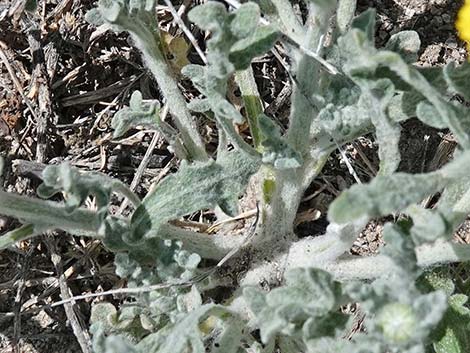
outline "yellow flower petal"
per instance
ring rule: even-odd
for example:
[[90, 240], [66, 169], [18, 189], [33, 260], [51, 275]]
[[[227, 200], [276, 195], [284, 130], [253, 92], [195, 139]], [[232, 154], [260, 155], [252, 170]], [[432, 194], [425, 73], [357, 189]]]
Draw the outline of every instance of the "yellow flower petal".
[[455, 25], [460, 37], [463, 41], [467, 42], [467, 49], [470, 53], [470, 0], [465, 0], [465, 4], [461, 7], [458, 13], [457, 18]]

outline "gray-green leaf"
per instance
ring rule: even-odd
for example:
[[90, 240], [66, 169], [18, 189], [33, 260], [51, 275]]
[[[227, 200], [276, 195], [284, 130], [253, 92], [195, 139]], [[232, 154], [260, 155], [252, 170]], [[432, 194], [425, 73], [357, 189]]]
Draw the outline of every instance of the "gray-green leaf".
[[263, 152], [262, 159], [263, 163], [271, 164], [277, 169], [284, 169], [297, 168], [301, 166], [303, 161], [299, 153], [294, 150], [281, 136], [279, 129], [271, 119], [263, 114], [258, 116], [258, 124], [261, 138], [260, 143]]
[[336, 15], [336, 19], [338, 27], [341, 33], [345, 33], [349, 28], [353, 19], [356, 7], [357, 0], [338, 0], [338, 6]]
[[112, 121], [112, 127], [114, 130], [113, 137], [117, 138], [125, 134], [129, 130], [139, 125], [148, 126], [152, 128], [156, 128], [159, 114], [159, 102], [156, 100], [149, 102], [143, 102], [141, 93], [135, 90], [131, 97], [129, 107], [125, 107], [116, 113]]
[[433, 347], [437, 353], [467, 353], [470, 346], [470, 310], [465, 305], [468, 299], [467, 295], [459, 294], [454, 294], [449, 299], [449, 307], [444, 317], [435, 333], [433, 335]]
[[429, 173], [412, 175], [404, 173], [398, 173], [388, 176], [379, 176], [375, 178], [368, 184], [356, 185], [345, 191], [331, 204], [328, 216], [330, 220], [340, 224], [349, 222], [364, 216], [371, 218], [383, 216], [399, 211], [403, 211], [407, 206], [420, 201], [427, 196], [439, 191], [449, 184], [467, 176], [467, 172], [462, 166], [470, 164], [470, 153], [466, 152], [461, 155], [438, 171]]
[[188, 352], [197, 353], [205, 353], [204, 344], [202, 338], [202, 333], [199, 328], [199, 323], [210, 315], [220, 316], [229, 312], [222, 307], [212, 304], [206, 304], [187, 314], [177, 323], [168, 325], [163, 329], [155, 333], [149, 335], [139, 342], [136, 346], [139, 352], [177, 353], [184, 353]]
[[287, 335], [292, 335], [311, 318], [319, 318], [328, 314], [336, 310], [341, 292], [340, 284], [334, 281], [329, 273], [321, 270], [310, 268], [297, 268], [289, 271], [286, 275], [286, 286], [272, 290], [268, 294], [257, 289], [249, 287], [244, 290], [243, 294], [256, 317], [261, 331], [261, 338], [264, 343], [268, 343], [275, 334], [280, 333]]
[[417, 53], [420, 48], [421, 42], [418, 34], [414, 31], [402, 31], [392, 35], [386, 44], [385, 49], [393, 51], [401, 55], [403, 59], [409, 63], [414, 63], [417, 59]]
[[241, 5], [237, 10], [233, 19], [230, 24], [230, 30], [233, 34], [239, 38], [244, 38], [252, 34], [255, 30], [258, 24], [260, 17], [260, 10], [258, 5], [252, 2], [248, 2]]
[[189, 20], [193, 22], [202, 29], [210, 31], [218, 30], [227, 17], [227, 12], [223, 4], [215, 1], [210, 1], [206, 3], [195, 7], [189, 11], [188, 16]]
[[238, 196], [243, 192], [251, 175], [257, 171], [260, 165], [260, 160], [251, 158], [239, 151], [233, 151], [220, 156], [218, 161], [196, 162], [191, 165], [183, 164], [177, 173], [168, 177], [152, 192], [147, 195], [142, 204], [133, 214], [131, 224], [133, 233], [132, 237], [136, 242], [145, 236], [152, 237], [156, 235], [161, 224], [199, 210], [219, 205], [227, 212], [232, 215], [236, 214]]
[[444, 69], [444, 76], [447, 83], [451, 89], [457, 93], [461, 94], [465, 99], [470, 100], [470, 63], [466, 61], [464, 63], [458, 66], [451, 62]]
[[279, 33], [273, 26], [263, 26], [255, 29], [253, 33], [249, 36], [236, 42], [230, 49], [229, 58], [237, 70], [245, 70], [250, 64], [252, 59], [270, 50], [279, 37]]

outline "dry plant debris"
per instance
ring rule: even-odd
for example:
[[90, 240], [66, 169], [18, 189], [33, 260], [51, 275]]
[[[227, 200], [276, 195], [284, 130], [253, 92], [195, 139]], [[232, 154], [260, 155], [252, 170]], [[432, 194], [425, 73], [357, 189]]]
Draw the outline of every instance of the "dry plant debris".
[[[47, 164], [57, 164], [64, 161], [84, 169], [103, 172], [130, 185], [132, 190], [142, 196], [178, 165], [178, 160], [158, 132], [142, 127], [124, 138], [113, 139], [110, 119], [123, 105], [128, 104], [133, 89], [140, 89], [145, 99], [161, 99], [159, 88], [142, 63], [137, 51], [125, 34], [115, 35], [105, 25], [95, 28], [84, 21], [84, 14], [93, 7], [93, 1], [59, 0], [40, 1], [34, 14], [28, 12], [25, 0], [5, 0], [0, 3], [0, 152], [14, 167], [6, 170], [1, 179], [5, 190], [32, 196], [39, 183], [38, 175]], [[56, 234], [21, 243], [16, 249], [0, 252], [0, 351], [37, 353], [54, 352], [89, 352], [88, 325], [91, 299], [52, 308], [46, 306], [71, 296], [98, 292], [125, 286], [114, 273], [112, 254], [108, 252], [95, 240], [67, 237]], [[422, 40], [418, 64], [424, 66], [440, 66], [450, 61], [461, 62], [465, 60], [464, 44], [458, 39], [453, 26], [460, 1], [437, 0], [358, 0], [359, 10], [375, 6], [379, 17], [377, 32], [378, 46], [383, 45], [393, 34], [405, 29], [417, 30]], [[372, 135], [367, 135], [330, 157], [324, 170], [307, 191], [301, 204], [296, 223], [298, 233], [306, 235], [320, 234], [327, 227], [326, 211], [333, 198], [358, 180], [365, 182], [377, 174], [378, 166], [377, 146]], [[448, 158], [455, 146], [446, 132], [426, 127], [416, 119], [405, 123], [400, 144], [403, 159], [399, 170], [411, 172], [433, 171]], [[276, 118], [281, 126], [286, 127], [293, 81], [286, 69], [286, 54], [283, 45], [277, 45], [270, 53], [256, 59], [253, 65], [254, 75], [266, 113]], [[184, 29], [172, 22], [172, 12], [177, 11], [182, 18], [195, 4], [191, 1], [173, 3], [174, 9], [166, 2], [158, 7], [158, 17], [167, 34], [167, 55], [173, 55], [174, 70], [178, 72], [185, 63], [200, 63], [204, 57], [183, 38]], [[248, 198], [243, 216], [211, 224], [214, 214], [200, 212], [178, 222], [188, 227], [213, 231], [223, 227], [242, 234], [255, 215], [253, 200]], [[382, 246], [382, 224], [378, 221], [368, 224], [350, 252], [367, 256]], [[215, 127], [201, 121], [200, 131], [206, 142], [216, 149]], [[198, 98], [199, 94], [189, 82], [181, 78], [180, 85], [187, 100]], [[470, 228], [466, 222], [455, 235], [461, 242], [470, 243]], [[0, 227], [2, 233], [17, 226], [16, 221], [1, 216]], [[235, 84], [228, 99], [243, 111]], [[116, 197], [114, 204], [116, 212], [125, 214], [128, 206]], [[239, 133], [250, 139], [247, 126], [239, 126]], [[205, 45], [203, 33], [195, 33], [198, 44]], [[356, 178], [350, 172], [348, 165], [357, 173]]]

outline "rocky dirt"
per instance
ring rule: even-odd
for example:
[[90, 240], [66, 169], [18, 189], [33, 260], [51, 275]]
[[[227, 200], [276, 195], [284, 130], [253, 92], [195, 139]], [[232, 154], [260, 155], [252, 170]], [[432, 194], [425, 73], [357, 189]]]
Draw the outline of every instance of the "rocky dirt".
[[[141, 63], [138, 52], [134, 49], [126, 36], [100, 31], [85, 22], [84, 15], [93, 5], [93, 0], [57, 0], [39, 1], [39, 8], [34, 16], [23, 11], [26, 0], [2, 0], [0, 4], [0, 155], [6, 158], [7, 166], [0, 180], [5, 190], [33, 196], [39, 181], [38, 176], [44, 164], [55, 164], [65, 161], [82, 168], [103, 172], [131, 184], [138, 194], [145, 195], [149, 187], [175, 168], [178, 164], [162, 139], [154, 139], [155, 148], [140, 177], [136, 178], [136, 172], [154, 136], [154, 131], [138, 130], [123, 139], [113, 140], [110, 124], [113, 114], [128, 101], [133, 90], [138, 89], [147, 97], [159, 98], [158, 87]], [[109, 289], [120, 285], [113, 271], [112, 256], [96, 241], [49, 233], [41, 238], [22, 243], [15, 249], [0, 252], [0, 352], [81, 352], [80, 346], [62, 307], [48, 308], [44, 306], [61, 299], [57, 276], [65, 276], [70, 295], [76, 295]], [[359, 12], [371, 6], [376, 8], [378, 16], [377, 45], [383, 45], [392, 34], [405, 29], [416, 30], [423, 41], [417, 65], [429, 66], [442, 65], [450, 61], [462, 62], [466, 56], [463, 44], [457, 38], [453, 25], [461, 1], [447, 0], [358, 0]], [[309, 189], [299, 211], [298, 232], [305, 235], [319, 234], [325, 229], [327, 208], [332, 199], [355, 182], [339, 155], [331, 157], [324, 172]], [[441, 159], [445, 161], [452, 152], [451, 139], [445, 132], [425, 127], [413, 119], [404, 126], [401, 170], [412, 172], [431, 170]], [[290, 91], [286, 74], [270, 55], [257, 60], [254, 66], [260, 92], [269, 112], [285, 122]], [[366, 136], [344, 148], [361, 180], [367, 181], [376, 173], [378, 163], [373, 136]], [[369, 254], [376, 251], [381, 244], [381, 222], [377, 221], [368, 225], [352, 249], [356, 254]], [[77, 322], [86, 336], [91, 301], [83, 301], [74, 306]], [[170, 26], [171, 16], [163, 6], [157, 11], [165, 28], [174, 35], [177, 28]], [[19, 225], [15, 220], [0, 217], [0, 233]], [[205, 139], [210, 142], [216, 141], [210, 127], [203, 127]], [[458, 233], [461, 241], [469, 241], [468, 224]], [[61, 258], [59, 267], [51, 262], [51, 252], [56, 252]], [[183, 82], [188, 100], [194, 94]], [[189, 61], [198, 62], [195, 54], [189, 54]], [[122, 200], [115, 200], [116, 208], [120, 207]]]

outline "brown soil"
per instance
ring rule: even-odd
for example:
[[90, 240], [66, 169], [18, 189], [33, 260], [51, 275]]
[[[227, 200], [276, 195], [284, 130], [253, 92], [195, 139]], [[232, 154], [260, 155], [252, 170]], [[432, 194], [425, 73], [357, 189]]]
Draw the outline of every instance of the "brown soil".
[[[33, 196], [39, 183], [38, 174], [45, 164], [55, 164], [65, 161], [79, 167], [103, 172], [130, 184], [152, 138], [152, 132], [140, 130], [124, 139], [114, 140], [111, 135], [110, 121], [115, 112], [127, 103], [133, 90], [139, 89], [146, 98], [159, 98], [158, 86], [143, 66], [138, 53], [125, 36], [100, 31], [85, 22], [84, 15], [95, 1], [48, 0], [39, 2], [40, 11], [34, 16], [21, 13], [22, 0], [2, 0], [0, 4], [0, 139], [0, 155], [6, 157], [7, 167], [0, 179], [5, 190]], [[61, 299], [57, 278], [57, 269], [51, 261], [52, 248], [58, 251], [71, 295], [76, 295], [108, 289], [119, 284], [113, 270], [112, 257], [97, 241], [53, 234], [22, 243], [14, 250], [0, 251], [0, 352], [81, 352], [80, 347], [62, 307], [48, 309], [43, 306]], [[462, 62], [466, 58], [463, 44], [457, 39], [453, 24], [460, 1], [448, 0], [359, 0], [359, 11], [371, 6], [376, 7], [378, 16], [377, 44], [382, 46], [392, 34], [404, 29], [415, 29], [423, 40], [418, 65], [442, 65], [450, 61]], [[298, 231], [301, 235], [320, 234], [326, 227], [325, 215], [328, 205], [337, 194], [355, 182], [339, 155], [333, 154], [324, 171], [307, 192], [306, 197], [313, 196], [301, 206]], [[402, 145], [403, 162], [399, 169], [410, 172], [427, 171], [446, 133], [426, 127], [414, 119], [405, 124]], [[283, 68], [268, 55], [256, 61], [254, 68], [263, 100], [267, 103], [269, 114], [275, 114], [283, 124], [289, 108], [289, 80]], [[344, 148], [360, 179], [365, 182], [373, 176], [378, 166], [377, 149], [372, 136], [366, 136]], [[164, 141], [158, 141], [149, 163], [136, 187], [136, 192], [143, 197], [151, 184], [170, 171], [176, 164]], [[380, 222], [371, 222], [351, 250], [357, 254], [374, 253], [382, 243]], [[88, 326], [91, 301], [83, 301], [73, 307], [84, 332]], [[19, 225], [15, 220], [0, 217], [0, 233]], [[469, 241], [468, 225], [460, 230], [459, 238]], [[172, 18], [162, 9], [159, 15], [168, 24]], [[205, 137], [209, 142], [215, 140], [208, 128]], [[188, 98], [195, 94], [183, 83]], [[191, 53], [189, 59], [196, 63], [197, 57]], [[121, 201], [115, 199], [117, 208]]]

